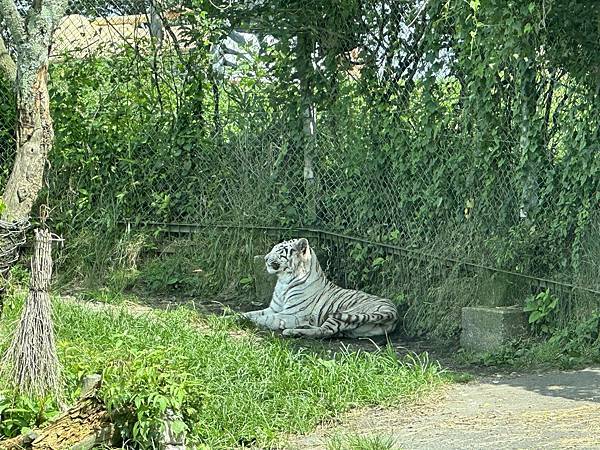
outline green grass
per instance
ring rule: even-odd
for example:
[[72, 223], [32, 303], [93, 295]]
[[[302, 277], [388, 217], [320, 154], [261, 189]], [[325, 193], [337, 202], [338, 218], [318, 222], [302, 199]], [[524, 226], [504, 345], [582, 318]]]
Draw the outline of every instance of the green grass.
[[[280, 444], [285, 434], [310, 432], [318, 423], [351, 408], [369, 405], [385, 405], [414, 400], [448, 379], [439, 366], [417, 358], [399, 360], [393, 351], [385, 350], [378, 353], [341, 352], [329, 358], [299, 347], [297, 342], [269, 336], [262, 338], [243, 328], [232, 318], [204, 319], [189, 309], [158, 311], [150, 316], [133, 316], [120, 307], [94, 312], [87, 307], [56, 299], [54, 303], [54, 314], [60, 359], [64, 367], [67, 395], [74, 398], [79, 378], [88, 373], [102, 372], [105, 380], [101, 393], [130, 442], [142, 447], [151, 445], [163, 410], [170, 408], [180, 412], [191, 443], [216, 448], [228, 448], [252, 445], [265, 448]], [[0, 324], [0, 332], [5, 333], [18, 316], [18, 308], [11, 308]], [[34, 425], [33, 417], [25, 426]]]
[[400, 447], [396, 443], [395, 439], [391, 437], [375, 435], [373, 436], [347, 435], [342, 436], [338, 435], [332, 438], [328, 443], [327, 450], [400, 450]]
[[82, 300], [109, 304], [114, 305], [121, 305], [128, 301], [135, 302], [138, 300], [136, 296], [108, 289], [90, 289], [78, 294], [77, 297]]
[[531, 369], [555, 369], [568, 370], [582, 368], [591, 364], [598, 364], [600, 360], [600, 350], [598, 345], [600, 342], [597, 338], [577, 335], [566, 330], [545, 338], [537, 337], [526, 339], [509, 344], [494, 352], [483, 352], [479, 353], [463, 351], [456, 353], [455, 358], [459, 363], [491, 367], [526, 370]]

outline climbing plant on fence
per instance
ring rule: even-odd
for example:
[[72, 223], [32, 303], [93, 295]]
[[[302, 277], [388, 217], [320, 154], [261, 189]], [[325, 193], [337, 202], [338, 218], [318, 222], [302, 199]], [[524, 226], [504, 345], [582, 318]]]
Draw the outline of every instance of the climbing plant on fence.
[[[468, 273], [457, 267], [458, 261], [584, 287], [588, 307], [599, 286], [600, 124], [598, 35], [596, 2], [539, 0], [506, 2], [394, 1], [333, 1], [317, 2], [193, 2], [159, 11], [158, 18], [143, 14], [128, 28], [109, 15], [103, 5], [89, 4], [82, 11], [93, 28], [109, 22], [123, 37], [133, 30], [140, 34], [83, 56], [75, 51], [51, 63], [52, 105], [56, 128], [51, 181], [57, 225], [66, 230], [128, 222], [179, 223], [312, 228], [382, 242], [447, 260], [445, 264], [423, 260], [394, 278], [395, 294], [405, 296], [416, 316], [424, 317], [451, 292], [457, 293], [455, 307], [477, 300], [464, 294], [488, 272]], [[381, 270], [400, 266], [399, 262], [371, 265], [381, 255], [373, 248], [365, 256], [350, 243], [335, 249], [349, 259], [344, 266], [349, 284], [376, 287]], [[151, 23], [162, 23], [163, 32], [149, 37]], [[419, 277], [408, 282], [399, 275], [413, 270]], [[573, 316], [576, 307], [563, 306]]]

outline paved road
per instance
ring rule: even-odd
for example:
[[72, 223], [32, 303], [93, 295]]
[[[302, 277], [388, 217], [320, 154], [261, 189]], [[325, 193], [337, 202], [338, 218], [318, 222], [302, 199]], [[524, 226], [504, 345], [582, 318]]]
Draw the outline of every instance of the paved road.
[[393, 437], [399, 448], [444, 450], [451, 449], [600, 449], [600, 367], [576, 371], [514, 376], [493, 376], [474, 382], [450, 387], [444, 399], [433, 405], [411, 411], [386, 409], [361, 411], [350, 415], [348, 419], [341, 427], [325, 429], [297, 441], [291, 446], [308, 449], [325, 448], [329, 436], [338, 433], [376, 434]]

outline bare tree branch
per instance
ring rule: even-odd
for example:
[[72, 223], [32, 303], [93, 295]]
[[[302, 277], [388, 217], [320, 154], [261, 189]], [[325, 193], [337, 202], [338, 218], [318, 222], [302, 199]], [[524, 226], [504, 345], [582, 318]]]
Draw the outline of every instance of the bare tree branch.
[[14, 0], [0, 0], [0, 18], [4, 19], [7, 27], [10, 32], [15, 45], [20, 45], [23, 41], [25, 33], [25, 28], [24, 21], [15, 4]]

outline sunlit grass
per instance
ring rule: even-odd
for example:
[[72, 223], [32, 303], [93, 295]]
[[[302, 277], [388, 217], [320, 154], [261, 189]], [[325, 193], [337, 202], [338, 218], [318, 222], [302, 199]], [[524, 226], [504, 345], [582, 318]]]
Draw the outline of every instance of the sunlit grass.
[[[276, 336], [256, 339], [252, 331], [239, 333], [241, 325], [229, 318], [211, 318], [207, 321], [193, 311], [183, 308], [134, 316], [118, 305], [93, 311], [87, 306], [57, 299], [53, 305], [60, 359], [64, 367], [67, 393], [73, 396], [81, 375], [102, 372], [105, 380], [101, 393], [125, 432], [126, 437], [142, 446], [148, 445], [154, 438], [161, 414], [167, 407], [181, 412], [191, 442], [217, 448], [254, 445], [263, 448], [280, 443], [284, 434], [310, 432], [319, 423], [353, 407], [372, 405], [388, 405], [411, 401], [442, 383], [446, 378], [439, 366], [421, 358], [399, 359], [393, 351], [385, 349], [376, 353], [342, 351], [327, 359], [307, 349], [299, 350], [289, 341]], [[4, 331], [17, 315], [17, 307], [6, 315], [1, 324]]]

